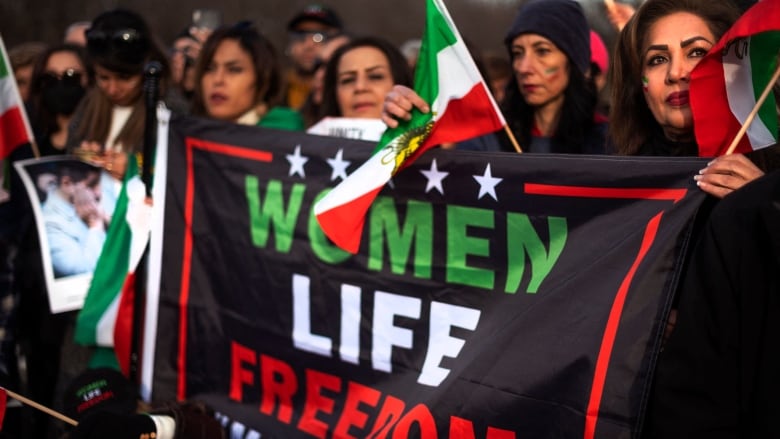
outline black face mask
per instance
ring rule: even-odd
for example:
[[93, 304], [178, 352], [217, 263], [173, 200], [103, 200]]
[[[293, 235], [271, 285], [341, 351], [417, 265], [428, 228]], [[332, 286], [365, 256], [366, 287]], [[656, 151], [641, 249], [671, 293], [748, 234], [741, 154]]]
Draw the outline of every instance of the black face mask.
[[51, 113], [63, 115], [71, 115], [82, 98], [85, 95], [86, 89], [80, 82], [59, 80], [60, 81], [48, 81], [43, 84], [42, 91], [42, 100], [43, 104]]

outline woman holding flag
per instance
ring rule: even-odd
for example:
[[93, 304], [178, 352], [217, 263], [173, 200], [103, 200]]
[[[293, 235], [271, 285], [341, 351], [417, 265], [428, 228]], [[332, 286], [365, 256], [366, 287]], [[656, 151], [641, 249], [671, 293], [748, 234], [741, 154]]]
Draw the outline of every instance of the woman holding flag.
[[[739, 17], [739, 10], [728, 1], [714, 2], [703, 0], [649, 0], [640, 7], [621, 33], [615, 49], [611, 74], [612, 93], [610, 134], [617, 153], [625, 155], [694, 156], [699, 155], [699, 146], [696, 141], [690, 91], [691, 73], [695, 67]], [[763, 171], [741, 153], [716, 158], [694, 178], [703, 191], [720, 198], [762, 175]]]
[[[524, 152], [603, 154], [606, 150], [607, 119], [596, 112], [597, 96], [596, 89], [590, 74], [590, 29], [581, 6], [573, 0], [532, 0], [523, 5], [506, 35], [505, 43], [511, 59], [515, 80], [509, 82], [501, 108], [509, 127], [517, 138]], [[428, 105], [412, 89], [396, 85], [386, 98], [382, 118], [389, 127], [396, 127], [399, 120], [408, 120], [413, 106], [427, 113]], [[490, 136], [458, 144], [459, 149], [501, 150], [512, 151], [513, 147], [500, 136]]]

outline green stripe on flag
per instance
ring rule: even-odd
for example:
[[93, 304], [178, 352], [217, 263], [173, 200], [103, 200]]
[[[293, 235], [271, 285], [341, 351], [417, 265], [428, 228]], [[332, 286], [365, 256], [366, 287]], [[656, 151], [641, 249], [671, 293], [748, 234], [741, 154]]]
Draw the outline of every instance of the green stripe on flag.
[[[749, 49], [753, 87], [756, 102], [771, 79], [777, 66], [777, 47], [780, 47], [780, 32], [776, 31], [758, 33], [750, 38]], [[776, 140], [778, 136], [778, 123], [776, 106], [773, 93], [770, 93], [758, 112], [758, 116]]]
[[74, 337], [77, 343], [85, 345], [94, 345], [97, 341], [97, 325], [114, 300], [121, 292], [126, 279], [130, 262], [130, 245], [132, 238], [132, 232], [126, 221], [128, 205], [127, 182], [134, 176], [138, 174], [138, 165], [134, 155], [130, 155], [123, 186], [120, 192], [101, 254], [98, 260], [88, 292], [82, 309], [78, 314]]
[[[433, 0], [427, 0], [426, 28], [419, 55], [414, 81], [414, 88], [418, 95], [430, 105], [434, 102], [439, 93], [439, 83], [437, 55], [441, 50], [456, 43], [457, 39], [446, 20], [437, 7]], [[416, 132], [427, 124], [434, 117], [431, 113], [423, 114], [415, 108], [412, 111], [412, 119], [407, 123], [402, 123], [396, 127], [385, 131], [375, 151], [379, 151], [398, 137], [410, 132]]]
[[0, 57], [0, 79], [1, 79], [7, 76], [10, 70], [6, 64], [7, 54], [3, 53]]

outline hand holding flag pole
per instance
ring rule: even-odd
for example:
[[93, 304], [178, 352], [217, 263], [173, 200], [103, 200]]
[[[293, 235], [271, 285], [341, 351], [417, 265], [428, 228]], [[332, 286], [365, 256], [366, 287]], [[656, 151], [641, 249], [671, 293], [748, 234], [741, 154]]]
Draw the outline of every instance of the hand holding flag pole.
[[767, 84], [759, 98], [732, 142], [728, 148], [724, 155], [729, 155], [733, 153], [761, 108], [775, 84], [780, 78], [780, 64], [779, 62], [770, 81]]

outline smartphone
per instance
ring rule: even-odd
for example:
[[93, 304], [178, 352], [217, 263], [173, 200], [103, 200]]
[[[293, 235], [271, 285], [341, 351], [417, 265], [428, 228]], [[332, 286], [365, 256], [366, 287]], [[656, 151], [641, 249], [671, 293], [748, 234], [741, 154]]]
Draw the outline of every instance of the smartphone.
[[217, 28], [221, 25], [222, 19], [220, 11], [213, 9], [197, 9], [193, 11], [192, 20], [194, 26], [200, 28], [213, 30]]

